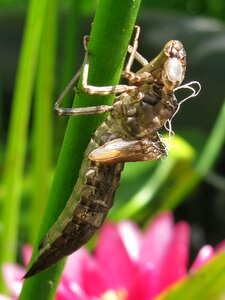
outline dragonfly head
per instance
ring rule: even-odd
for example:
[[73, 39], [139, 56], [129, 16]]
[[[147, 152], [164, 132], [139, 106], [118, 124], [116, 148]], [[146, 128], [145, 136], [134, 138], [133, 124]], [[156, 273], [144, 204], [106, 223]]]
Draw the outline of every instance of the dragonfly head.
[[183, 46], [181, 42], [176, 40], [171, 40], [166, 44], [164, 48], [164, 52], [167, 58], [164, 64], [162, 72], [162, 80], [164, 85], [166, 89], [170, 91], [179, 86], [182, 82], [183, 81], [186, 69], [186, 53]]

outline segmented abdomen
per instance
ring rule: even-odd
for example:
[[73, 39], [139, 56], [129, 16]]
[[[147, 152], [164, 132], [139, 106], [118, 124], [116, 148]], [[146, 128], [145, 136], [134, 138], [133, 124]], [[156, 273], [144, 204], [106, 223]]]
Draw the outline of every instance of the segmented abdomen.
[[94, 234], [104, 221], [110, 208], [112, 207], [115, 193], [119, 183], [120, 175], [124, 165], [123, 163], [109, 164], [105, 164], [97, 163], [88, 159], [88, 154], [94, 149], [103, 143], [103, 139], [107, 139], [107, 126], [103, 123], [99, 128], [95, 136], [88, 145], [77, 182], [69, 199], [65, 208], [54, 225], [51, 228], [45, 238], [41, 242], [39, 247], [40, 253], [37, 259], [23, 278], [27, 278], [51, 266], [64, 257], [74, 252], [87, 242]]

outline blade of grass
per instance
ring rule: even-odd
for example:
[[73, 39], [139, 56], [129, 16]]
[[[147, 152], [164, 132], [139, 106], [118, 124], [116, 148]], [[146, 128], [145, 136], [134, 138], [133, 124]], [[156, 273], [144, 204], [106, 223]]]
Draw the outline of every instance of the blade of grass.
[[173, 157], [169, 157], [166, 161], [160, 163], [150, 178], [144, 184], [140, 189], [123, 207], [116, 211], [112, 217], [113, 220], [117, 221], [125, 217], [130, 218], [137, 214], [142, 209], [146, 206], [146, 204], [152, 200], [157, 192], [161, 187], [167, 178], [177, 162], [177, 159]]
[[5, 245], [1, 248], [0, 255], [0, 264], [6, 261], [15, 261], [16, 257], [19, 213], [23, 171], [26, 151], [28, 123], [29, 119], [30, 111], [31, 96], [32, 92], [39, 48], [40, 42], [40, 38], [45, 14], [46, 2], [45, 0], [31, 0], [29, 4], [28, 13], [24, 33], [17, 74], [13, 99], [12, 113], [10, 118], [9, 131], [6, 150], [3, 179], [4, 198], [1, 216], [3, 227], [3, 233], [0, 240], [1, 245]]
[[[63, 35], [62, 52], [63, 52], [62, 69], [60, 72], [60, 84], [57, 89], [57, 93], [59, 93], [65, 88], [79, 66], [78, 63], [78, 57], [79, 49], [78, 45], [82, 46], [82, 37], [79, 33], [79, 26], [82, 20], [81, 15], [81, 8], [83, 0], [69, 0], [68, 3], [69, 8], [66, 12], [65, 29], [65, 34]], [[65, 130], [67, 124], [68, 118], [60, 118], [60, 122], [57, 123], [57, 129], [59, 133], [56, 139], [62, 141]], [[73, 102], [73, 94], [69, 92], [64, 99], [64, 106], [71, 107]]]
[[38, 230], [43, 212], [46, 202], [49, 189], [50, 179], [50, 169], [52, 153], [52, 105], [54, 77], [56, 44], [56, 34], [57, 2], [54, 0], [49, 0], [44, 25], [45, 30], [43, 32], [41, 39], [41, 44], [38, 69], [37, 72], [37, 79], [34, 112], [34, 123], [32, 136], [33, 172], [33, 182], [32, 201], [30, 209], [29, 239], [28, 241], [33, 245], [37, 237]]
[[[128, 44], [132, 34], [133, 28], [141, 0], [129, 0], [125, 1], [115, 0], [100, 0], [94, 21], [93, 29], [91, 34], [89, 46], [90, 54], [90, 67], [89, 82], [94, 85], [107, 85], [116, 84], [119, 80]], [[82, 117], [70, 118], [52, 186], [44, 217], [40, 231], [39, 237], [43, 236], [49, 228], [55, 221], [67, 202], [77, 178], [84, 151], [93, 132], [102, 121], [104, 116], [84, 116]], [[50, 269], [39, 274], [32, 278], [26, 280], [21, 294], [20, 299], [46, 300], [53, 299], [54, 295], [62, 270], [62, 263], [60, 263]], [[96, 97], [80, 93], [80, 97], [76, 96], [75, 104], [79, 106], [92, 105], [106, 103], [112, 103], [113, 96], [105, 97]], [[31, 260], [33, 260], [37, 253], [37, 244]]]
[[201, 154], [197, 162], [195, 170], [200, 174], [201, 178], [202, 177], [206, 176], [215, 163], [216, 160], [224, 144], [225, 140], [225, 121], [224, 123], [225, 117], [225, 99], [222, 106], [222, 107], [212, 130]]
[[[63, 35], [63, 46], [62, 44], [63, 52], [63, 61], [62, 70], [60, 76], [61, 80], [59, 93], [68, 83], [74, 74], [74, 73], [78, 67], [78, 49], [77, 44], [80, 43], [80, 39], [82, 38], [79, 34], [79, 25], [81, 22], [81, 10], [82, 0], [78, 0], [76, 1], [70, 0], [68, 4], [69, 4], [69, 10], [66, 16], [66, 22], [65, 35]], [[67, 103], [65, 100], [64, 104], [66, 105]], [[71, 95], [72, 99], [72, 93]]]

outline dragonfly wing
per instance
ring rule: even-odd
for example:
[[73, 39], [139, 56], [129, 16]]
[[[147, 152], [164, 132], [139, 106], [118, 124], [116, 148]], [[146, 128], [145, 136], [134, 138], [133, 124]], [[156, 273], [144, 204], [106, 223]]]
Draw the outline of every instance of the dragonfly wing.
[[90, 160], [102, 163], [109, 163], [130, 162], [151, 160], [155, 160], [167, 155], [167, 151], [165, 146], [163, 142], [159, 139], [153, 142], [153, 141], [149, 139], [133, 140], [127, 140], [120, 138], [113, 140], [108, 142], [92, 151], [89, 155]]

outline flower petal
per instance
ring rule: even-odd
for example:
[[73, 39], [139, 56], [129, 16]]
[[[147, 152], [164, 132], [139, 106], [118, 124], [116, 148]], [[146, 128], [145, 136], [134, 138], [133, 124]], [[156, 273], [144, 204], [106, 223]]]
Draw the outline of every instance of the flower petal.
[[182, 221], [177, 223], [173, 231], [173, 235], [169, 245], [168, 246], [167, 251], [164, 256], [161, 262], [160, 270], [160, 274], [158, 284], [158, 292], [160, 292], [171, 284], [177, 281], [185, 276], [187, 272], [188, 258], [189, 253], [190, 233], [190, 228], [188, 223]]
[[20, 266], [9, 263], [5, 263], [2, 268], [3, 270], [3, 276], [7, 287], [10, 292], [13, 296], [18, 297], [20, 293], [22, 288], [22, 284], [23, 280], [22, 279], [25, 272], [24, 268], [20, 267]]
[[212, 246], [208, 245], [204, 245], [200, 250], [195, 260], [190, 269], [190, 272], [194, 272], [207, 262], [215, 255], [215, 251]]
[[32, 253], [32, 247], [29, 245], [24, 245], [22, 249], [22, 253], [23, 261], [25, 266], [28, 266]]
[[225, 251], [225, 240], [221, 241], [215, 248], [216, 253], [217, 252], [221, 252]]
[[162, 258], [167, 251], [167, 248], [169, 244], [173, 234], [173, 215], [169, 212], [164, 212], [157, 215], [155, 219], [154, 219], [145, 233], [142, 243], [140, 253], [140, 259], [141, 263], [147, 263], [152, 262], [158, 269], [158, 266], [161, 262]]
[[119, 231], [117, 226], [111, 223], [107, 223], [102, 229], [99, 238], [95, 253], [96, 260], [98, 261], [99, 266], [104, 273], [107, 290], [114, 289], [127, 288], [132, 281], [133, 275], [136, 270], [136, 264], [132, 260], [127, 252], [126, 247], [122, 239]]
[[85, 291], [83, 287], [85, 284], [86, 279], [84, 279], [85, 267], [88, 261], [93, 259], [87, 250], [83, 247], [68, 257], [63, 274], [62, 278], [59, 285], [57, 292], [56, 300], [85, 300], [90, 299]]
[[134, 281], [128, 292], [128, 296], [125, 300], [135, 300], [139, 299], [144, 300], [149, 300], [153, 298], [154, 288], [155, 282], [153, 266], [149, 264], [140, 267], [136, 274], [133, 274], [134, 280]]
[[72, 281], [77, 283], [82, 286], [83, 282], [83, 273], [84, 263], [89, 260], [93, 258], [92, 257], [88, 251], [83, 247], [81, 248], [68, 257], [63, 273], [63, 278], [68, 280], [68, 282], [71, 282]]
[[104, 293], [107, 289], [107, 285], [105, 279], [105, 270], [101, 268], [100, 267], [97, 260], [93, 257], [92, 258], [84, 262], [83, 269], [83, 284], [82, 286], [88, 296], [95, 297], [100, 297], [100, 295]]
[[55, 300], [90, 300], [90, 297], [88, 297], [84, 290], [80, 287], [80, 285], [74, 282], [70, 282], [70, 283], [65, 285], [61, 284], [59, 288], [58, 287], [57, 292]]
[[131, 222], [131, 221], [124, 220], [117, 225], [118, 231], [125, 248], [129, 256], [133, 261], [137, 261], [139, 259], [140, 253], [140, 247], [142, 236], [142, 234], [140, 230], [136, 224]]

